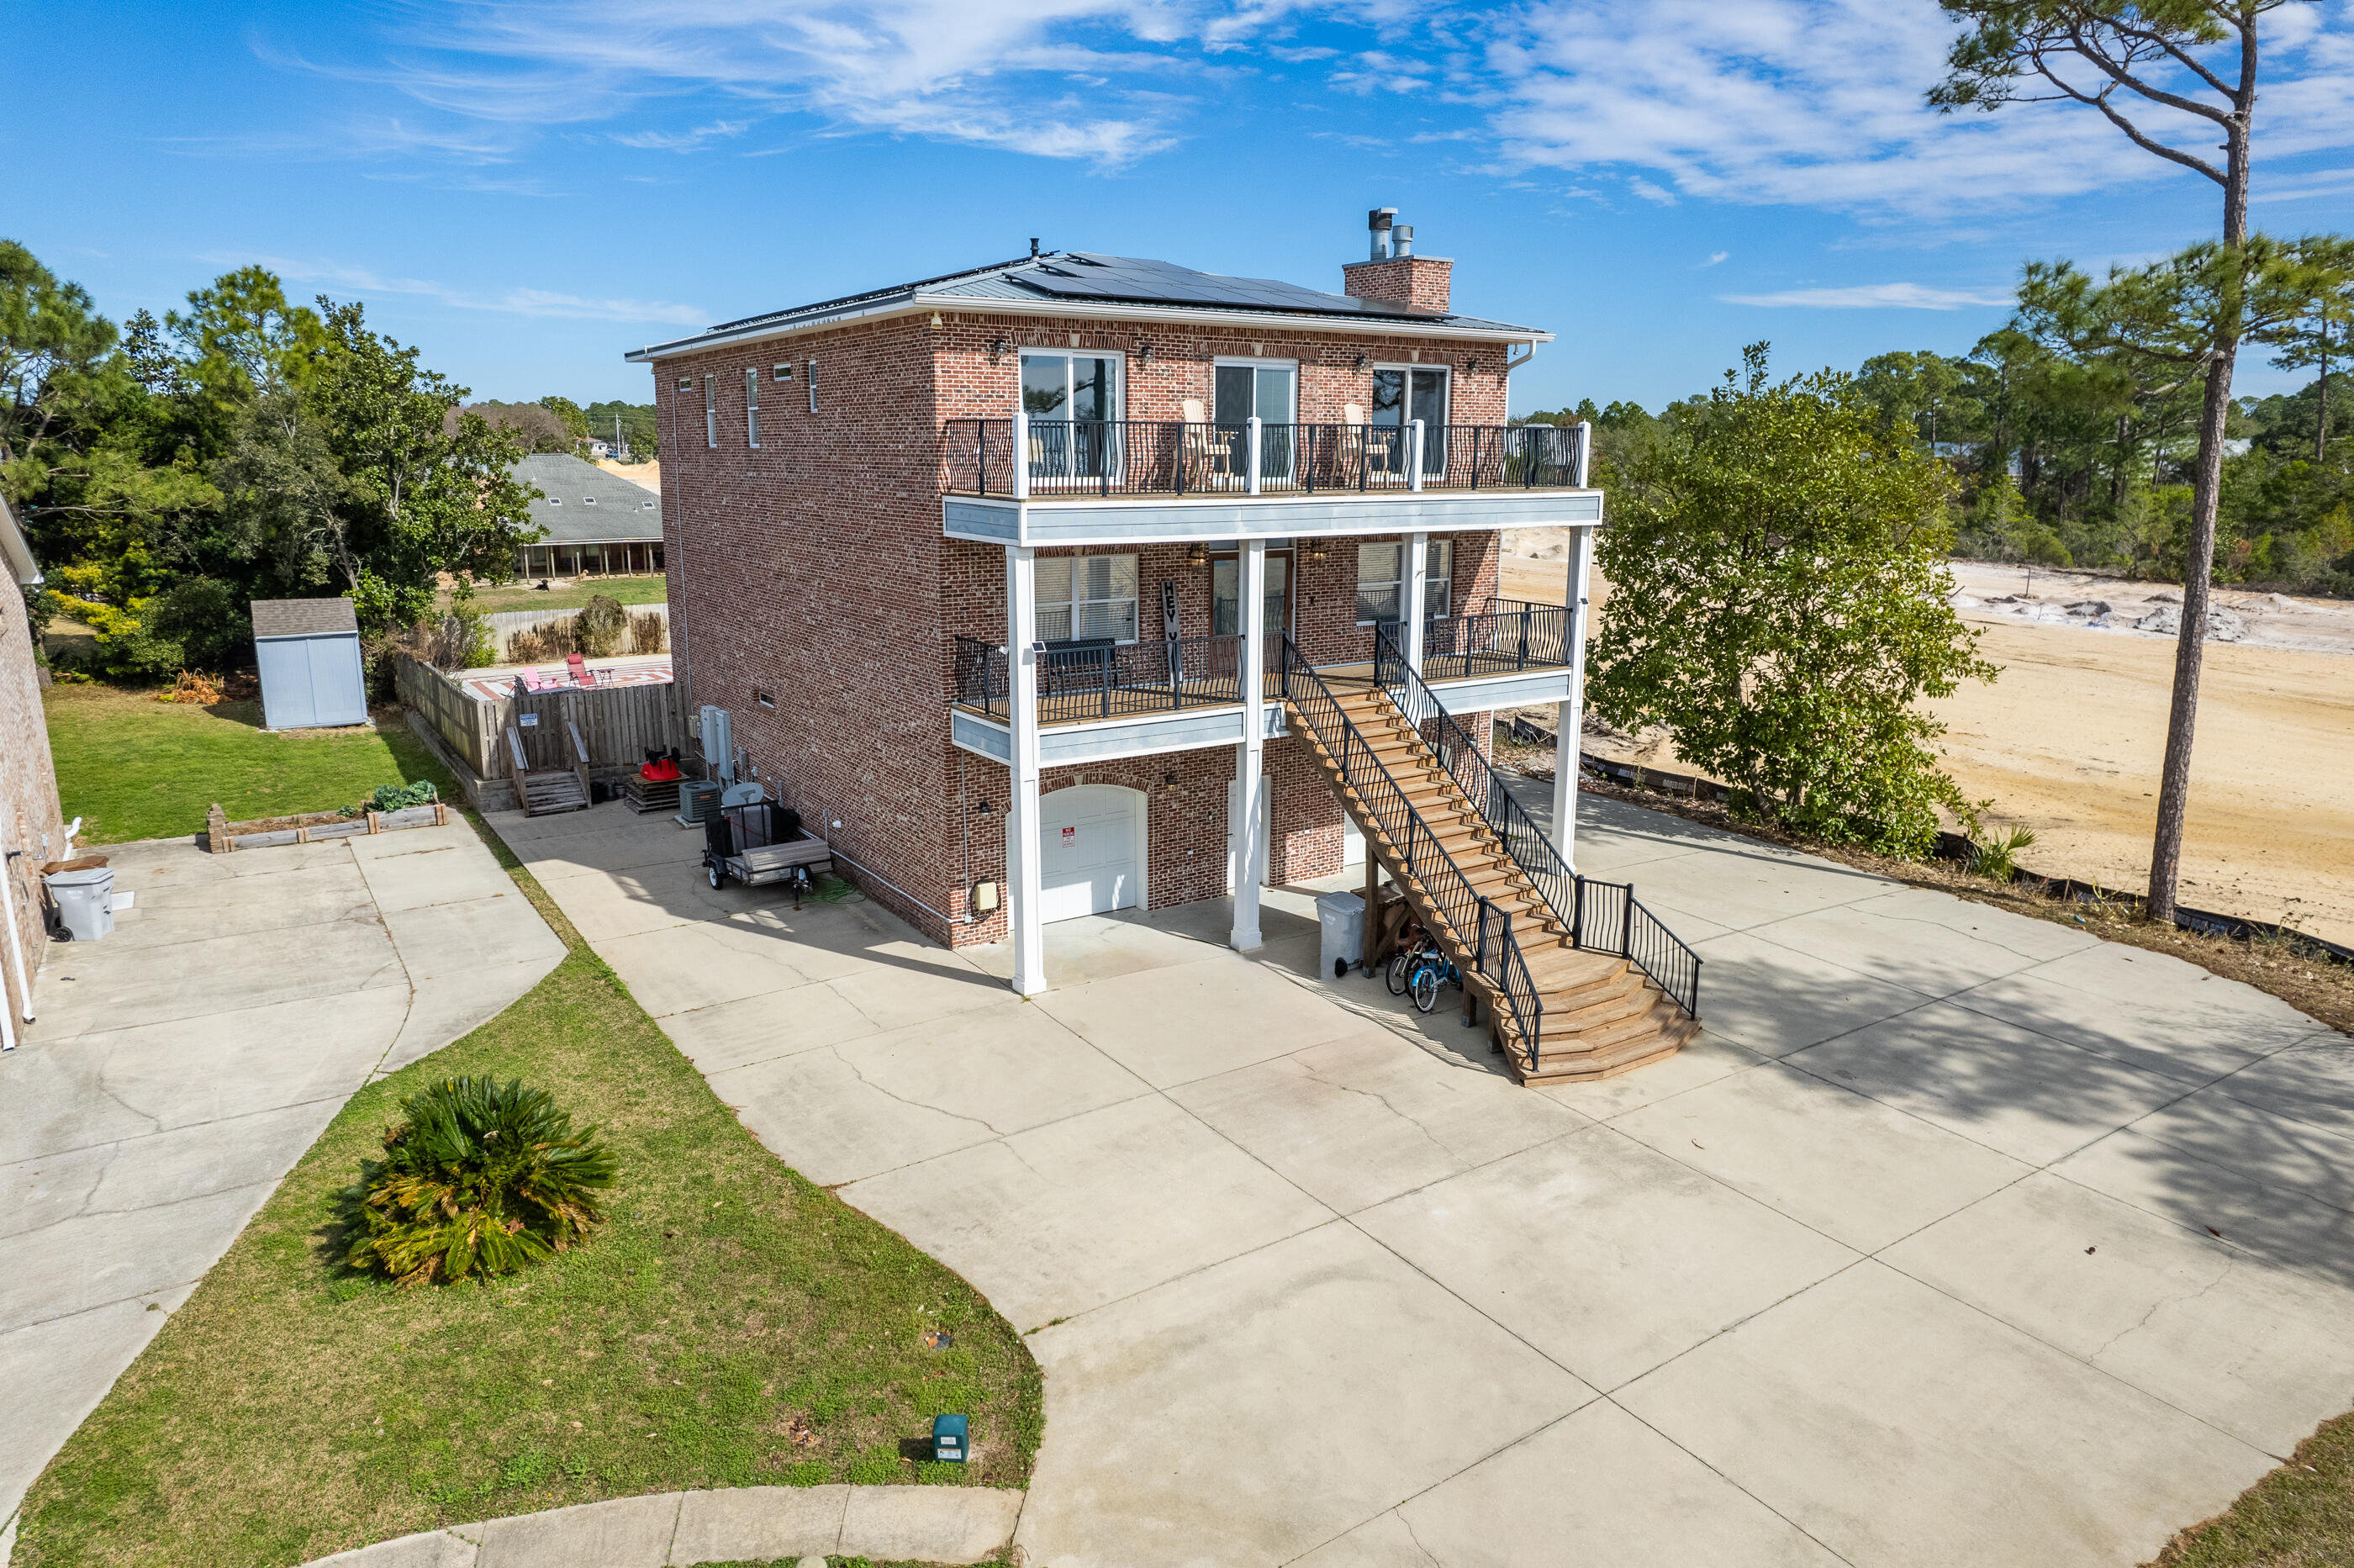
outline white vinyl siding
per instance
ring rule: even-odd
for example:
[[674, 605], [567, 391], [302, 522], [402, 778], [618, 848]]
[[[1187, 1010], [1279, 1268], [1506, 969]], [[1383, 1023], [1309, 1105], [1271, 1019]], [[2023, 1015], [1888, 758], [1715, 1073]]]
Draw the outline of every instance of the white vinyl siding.
[[744, 374], [747, 410], [746, 408], [748, 443], [750, 448], [757, 449], [760, 447], [759, 426], [759, 374], [757, 367], [748, 367]]
[[1048, 642], [1110, 638], [1125, 643], [1137, 641], [1139, 620], [1139, 556], [1131, 555], [1041, 557], [1036, 563], [1037, 620], [1040, 639]]

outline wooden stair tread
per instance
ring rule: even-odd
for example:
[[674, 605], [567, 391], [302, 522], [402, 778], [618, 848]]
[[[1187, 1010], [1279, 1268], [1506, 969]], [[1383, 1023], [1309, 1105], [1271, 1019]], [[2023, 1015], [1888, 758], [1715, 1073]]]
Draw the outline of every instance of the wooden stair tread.
[[1419, 732], [1381, 687], [1337, 693], [1338, 704], [1386, 779], [1367, 778], [1356, 783], [1293, 705], [1294, 731], [1308, 739], [1320, 770], [1364, 835], [1369, 853], [1386, 868], [1424, 924], [1468, 968], [1469, 948], [1452, 931], [1420, 879], [1405, 873], [1397, 847], [1381, 829], [1363, 790], [1393, 808], [1401, 794], [1473, 891], [1509, 918], [1539, 1002], [1534, 1060], [1508, 1009], [1494, 1014], [1493, 1025], [1514, 1075], [1525, 1083], [1590, 1080], [1615, 1075], [1672, 1055], [1699, 1033], [1699, 1023], [1625, 957], [1572, 947], [1565, 925]]

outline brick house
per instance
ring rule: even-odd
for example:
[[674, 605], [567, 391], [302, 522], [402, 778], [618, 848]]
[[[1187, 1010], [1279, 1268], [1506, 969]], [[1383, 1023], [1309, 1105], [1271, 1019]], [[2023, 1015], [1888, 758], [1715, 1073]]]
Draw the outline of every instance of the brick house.
[[[1557, 703], [1564, 752], [1574, 747], [1586, 565], [1603, 497], [1585, 483], [1585, 428], [1511, 425], [1508, 376], [1548, 333], [1453, 312], [1450, 260], [1418, 254], [1387, 209], [1373, 214], [1370, 258], [1343, 267], [1341, 294], [1077, 251], [1043, 254], [733, 322], [627, 356], [653, 369], [663, 427], [663, 526], [674, 655], [684, 703], [726, 707], [745, 768], [825, 832], [862, 888], [945, 944], [1014, 942], [1016, 991], [1044, 989], [1040, 927], [1069, 916], [1235, 895], [1234, 944], [1258, 945], [1258, 886], [1331, 875], [1364, 858], [1364, 842], [1324, 750], [1296, 730], [1286, 671], [1316, 670], [1316, 689], [1366, 689], [1384, 657], [1394, 691], [1412, 684], [1482, 768], [1495, 708]], [[1499, 594], [1501, 529], [1571, 526], [1570, 607], [1515, 604]], [[1555, 821], [1569, 824], [1575, 766], [1561, 768]]]
[[0, 560], [9, 598], [0, 605], [0, 1043], [14, 1048], [18, 1024], [32, 1018], [31, 975], [47, 946], [39, 867], [71, 852], [60, 810], [40, 689], [45, 677], [37, 663], [29, 620], [18, 593], [40, 585], [39, 567], [5, 500], [0, 498]]

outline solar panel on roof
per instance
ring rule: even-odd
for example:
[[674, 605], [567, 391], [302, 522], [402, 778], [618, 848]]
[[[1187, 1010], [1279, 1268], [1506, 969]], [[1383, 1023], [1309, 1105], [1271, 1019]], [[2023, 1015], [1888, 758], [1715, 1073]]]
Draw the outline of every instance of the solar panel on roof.
[[1278, 281], [1209, 274], [1152, 260], [1070, 254], [1016, 268], [1004, 274], [1008, 281], [1052, 296], [1161, 303], [1225, 305], [1312, 313], [1425, 316], [1444, 314], [1381, 302], [1326, 293]]

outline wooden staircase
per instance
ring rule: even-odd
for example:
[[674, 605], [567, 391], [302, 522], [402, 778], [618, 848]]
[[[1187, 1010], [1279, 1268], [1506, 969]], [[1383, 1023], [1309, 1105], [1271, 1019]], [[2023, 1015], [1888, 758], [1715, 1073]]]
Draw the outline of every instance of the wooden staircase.
[[514, 764], [514, 783], [518, 801], [527, 817], [588, 809], [591, 801], [587, 775], [587, 753], [577, 726], [567, 722], [571, 745], [578, 760], [574, 767], [535, 768], [529, 766], [527, 751], [517, 727], [510, 725], [505, 733]]
[[1523, 1082], [1576, 1081], [1610, 1076], [1670, 1056], [1699, 1033], [1699, 1022], [1628, 959], [1615, 953], [1580, 949], [1565, 925], [1388, 693], [1378, 685], [1331, 688], [1331, 696], [1437, 841], [1494, 910], [1508, 914], [1539, 1003], [1533, 1051], [1513, 1010], [1475, 966], [1468, 935], [1453, 929], [1360, 791], [1373, 779], [1353, 780], [1297, 703], [1288, 701], [1292, 732], [1307, 739], [1325, 777], [1427, 932], [1435, 934], [1473, 991], [1489, 1001], [1494, 1036], [1516, 1075]]

